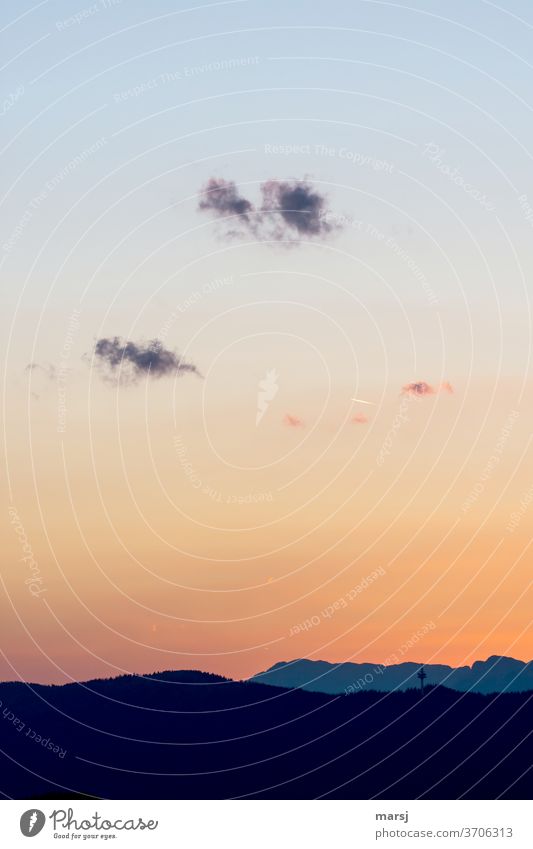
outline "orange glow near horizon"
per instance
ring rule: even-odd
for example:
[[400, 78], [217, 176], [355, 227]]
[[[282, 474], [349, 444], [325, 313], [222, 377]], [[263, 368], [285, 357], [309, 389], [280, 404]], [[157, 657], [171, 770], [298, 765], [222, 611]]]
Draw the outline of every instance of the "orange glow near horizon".
[[[351, 396], [333, 398], [320, 415], [320, 401], [307, 401], [308, 428], [286, 428], [281, 420], [285, 388], [259, 428], [254, 425], [255, 407], [239, 398], [204, 407], [204, 427], [189, 414], [177, 431], [168, 395], [161, 383], [116, 397], [113, 387], [96, 388], [88, 420], [72, 418], [59, 446], [53, 443], [55, 396], [41, 399], [42, 418], [31, 422], [31, 455], [27, 450], [27, 434], [17, 432], [16, 408], [10, 420], [13, 485], [7, 552], [10, 566], [3, 578], [10, 602], [1, 628], [9, 635], [10, 652], [3, 655], [1, 677], [40, 681], [58, 681], [173, 668], [197, 668], [237, 678], [249, 676], [279, 661], [303, 657], [339, 662], [417, 662], [462, 665], [500, 653], [528, 661], [533, 655], [531, 634], [527, 511], [517, 515], [518, 494], [529, 489], [528, 472], [520, 460], [527, 423], [523, 414], [509, 414], [491, 428], [492, 442], [477, 439], [471, 461], [464, 463], [470, 433], [457, 425], [475, 418], [477, 401], [459, 396], [412, 399], [401, 421], [402, 397], [391, 391], [366, 428], [353, 428]], [[182, 391], [196, 407], [205, 385], [190, 382]], [[401, 423], [389, 439], [392, 421]]]

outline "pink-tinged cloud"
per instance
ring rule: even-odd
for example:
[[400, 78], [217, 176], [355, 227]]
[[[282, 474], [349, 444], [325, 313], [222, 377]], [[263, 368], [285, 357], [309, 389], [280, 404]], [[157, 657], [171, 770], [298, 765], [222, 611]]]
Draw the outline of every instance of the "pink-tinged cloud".
[[444, 381], [437, 389], [424, 381], [420, 381], [407, 384], [402, 387], [402, 394], [420, 397], [437, 394], [440, 391], [444, 391], [452, 395], [454, 391], [450, 382]]
[[357, 424], [364, 424], [368, 423], [369, 420], [367, 416], [361, 413], [360, 414], [356, 414], [352, 419], [352, 423]]
[[421, 397], [435, 394], [435, 388], [423, 381], [405, 384], [402, 388], [402, 394]]
[[287, 427], [297, 428], [305, 426], [303, 420], [296, 416], [287, 413], [284, 417], [283, 422]]

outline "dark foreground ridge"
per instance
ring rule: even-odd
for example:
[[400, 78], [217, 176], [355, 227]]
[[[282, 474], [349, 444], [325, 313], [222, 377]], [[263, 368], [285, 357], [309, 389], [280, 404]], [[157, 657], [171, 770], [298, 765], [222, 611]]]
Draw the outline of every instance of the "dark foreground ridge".
[[0, 683], [1, 716], [0, 728], [1, 792], [12, 798], [67, 798], [70, 794], [104, 798], [224, 798], [245, 796], [255, 798], [438, 798], [530, 798], [532, 789], [531, 732], [533, 725], [533, 693], [494, 694], [462, 693], [441, 687], [429, 687], [422, 696], [415, 689], [391, 693], [371, 691], [335, 696], [296, 689], [285, 690], [252, 682], [237, 682], [199, 672], [166, 672], [144, 677], [130, 676], [58, 686]]

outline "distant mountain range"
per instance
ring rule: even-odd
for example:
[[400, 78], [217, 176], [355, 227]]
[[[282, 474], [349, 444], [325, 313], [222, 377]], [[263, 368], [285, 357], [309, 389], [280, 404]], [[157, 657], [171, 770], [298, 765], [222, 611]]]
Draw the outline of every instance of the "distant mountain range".
[[[279, 662], [267, 670], [252, 677], [254, 682], [285, 688], [295, 688], [329, 694], [345, 694], [373, 690], [385, 692], [399, 691], [421, 686], [417, 676], [422, 664], [409, 662], [388, 666], [369, 663], [333, 663], [303, 659], [285, 662]], [[533, 690], [533, 660], [527, 663], [509, 657], [493, 656], [484, 661], [477, 661], [471, 666], [452, 667], [440, 664], [424, 664], [425, 685], [440, 685], [463, 692], [493, 693], [500, 692], [521, 692]]]

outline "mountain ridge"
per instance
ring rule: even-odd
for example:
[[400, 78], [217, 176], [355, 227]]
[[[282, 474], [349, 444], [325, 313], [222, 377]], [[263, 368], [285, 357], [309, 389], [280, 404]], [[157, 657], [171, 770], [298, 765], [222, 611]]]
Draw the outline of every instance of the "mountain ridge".
[[403, 692], [380, 693], [370, 690], [342, 696], [223, 679], [208, 673], [176, 670], [147, 676], [129, 675], [66, 685], [29, 685], [19, 682], [0, 684], [0, 769], [3, 779], [2, 793], [16, 799], [61, 798], [164, 799], [276, 798], [285, 799], [352, 798], [516, 798], [531, 798], [531, 756], [527, 743], [533, 722], [533, 699], [530, 693], [462, 693], [439, 686], [428, 686], [422, 695], [412, 687]]
[[496, 693], [501, 692], [525, 692], [533, 689], [533, 661], [523, 661], [502, 655], [492, 655], [485, 660], [476, 660], [470, 665], [455, 667], [445, 664], [426, 664], [409, 661], [392, 665], [345, 662], [337, 664], [320, 660], [298, 659], [278, 662], [271, 667], [251, 677], [251, 681], [279, 687], [295, 688], [332, 695], [343, 693], [347, 694], [364, 690], [375, 690], [385, 692], [404, 690], [420, 686], [418, 673], [423, 665], [426, 675], [425, 684], [439, 685], [462, 692]]

